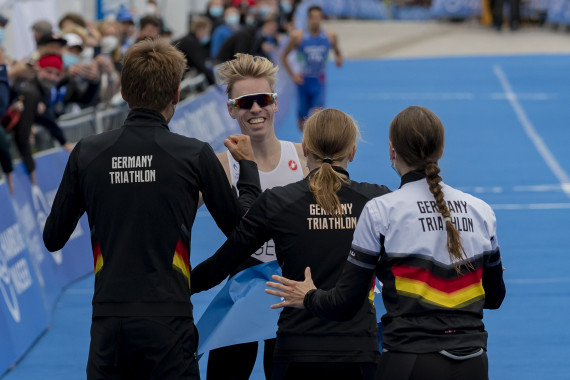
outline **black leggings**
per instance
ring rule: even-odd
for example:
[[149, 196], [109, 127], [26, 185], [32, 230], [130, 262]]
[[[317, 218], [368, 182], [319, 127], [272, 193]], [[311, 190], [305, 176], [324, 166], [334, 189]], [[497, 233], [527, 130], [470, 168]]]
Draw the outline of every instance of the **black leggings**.
[[282, 363], [277, 362], [274, 363], [272, 380], [373, 380], [376, 369], [376, 364], [368, 363], [355, 363], [333, 362], [320, 363], [308, 362]]
[[413, 354], [390, 352], [386, 352], [381, 355], [375, 380], [431, 380], [435, 379], [440, 380], [488, 380], [488, 359], [485, 352], [478, 356], [470, 359], [460, 360], [455, 360], [444, 356], [438, 353], [422, 354]]
[[[209, 356], [207, 368], [207, 380], [247, 380], [250, 376], [256, 361], [258, 346], [257, 342], [248, 343], [218, 348], [209, 352]], [[273, 355], [276, 339], [265, 340], [264, 355], [264, 371], [267, 380], [271, 379], [272, 368], [273, 364]]]
[[3, 172], [7, 174], [13, 172], [12, 160], [10, 152], [10, 146], [8, 138], [5, 132], [3, 127], [0, 126], [0, 165], [2, 168]]

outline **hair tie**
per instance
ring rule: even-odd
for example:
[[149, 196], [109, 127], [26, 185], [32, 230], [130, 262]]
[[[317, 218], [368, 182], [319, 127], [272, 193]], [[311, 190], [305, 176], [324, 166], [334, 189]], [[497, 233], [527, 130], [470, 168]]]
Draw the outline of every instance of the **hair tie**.
[[332, 165], [333, 161], [331, 158], [327, 157], [323, 158], [322, 161], [323, 163], [327, 163]]
[[451, 222], [450, 223], [452, 222], [451, 217], [446, 217], [443, 219], [447, 222]]

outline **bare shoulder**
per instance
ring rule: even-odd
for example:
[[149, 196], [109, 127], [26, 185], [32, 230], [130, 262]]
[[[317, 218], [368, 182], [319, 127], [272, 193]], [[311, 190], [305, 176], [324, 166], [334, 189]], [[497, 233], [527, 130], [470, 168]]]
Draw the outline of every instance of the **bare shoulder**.
[[304, 155], [301, 143], [293, 143], [297, 152], [299, 159], [303, 172], [303, 177], [307, 177], [306, 176], [309, 172], [309, 171], [306, 164], [306, 158]]
[[227, 177], [229, 182], [231, 182], [230, 176], [229, 163], [227, 152], [223, 151], [225, 152], [217, 153], [216, 155], [223, 167]]

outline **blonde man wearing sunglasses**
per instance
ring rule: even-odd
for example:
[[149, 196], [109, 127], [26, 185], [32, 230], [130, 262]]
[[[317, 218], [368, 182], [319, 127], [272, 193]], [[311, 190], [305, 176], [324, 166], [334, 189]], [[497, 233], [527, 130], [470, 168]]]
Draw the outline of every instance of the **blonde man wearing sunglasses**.
[[[249, 136], [258, 167], [262, 190], [295, 182], [303, 179], [309, 173], [301, 144], [287, 141], [280, 141], [276, 136], [274, 125], [274, 114], [278, 111], [277, 96], [275, 89], [277, 67], [268, 59], [244, 54], [236, 54], [235, 59], [225, 62], [221, 67], [219, 73], [227, 87], [226, 91], [229, 99], [227, 105], [230, 116], [238, 122], [242, 134]], [[257, 342], [220, 348], [210, 351], [207, 374], [207, 379], [248, 379], [255, 364], [258, 348]], [[238, 267], [232, 275], [252, 266], [276, 259], [274, 244], [271, 239]], [[239, 167], [229, 152], [221, 152], [218, 157], [224, 168], [230, 182], [235, 186], [239, 173]], [[271, 369], [275, 339], [265, 340], [264, 366], [266, 378], [271, 378]]]

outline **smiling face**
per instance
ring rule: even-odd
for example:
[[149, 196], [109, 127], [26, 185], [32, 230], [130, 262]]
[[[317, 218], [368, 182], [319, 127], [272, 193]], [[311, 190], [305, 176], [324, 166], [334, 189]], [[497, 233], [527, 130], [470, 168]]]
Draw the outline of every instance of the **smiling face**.
[[[236, 109], [228, 104], [228, 110], [231, 117], [237, 120], [242, 133], [249, 136], [253, 139], [262, 139], [275, 134], [274, 127], [274, 115], [277, 110], [277, 102], [263, 107], [254, 102], [251, 109]], [[245, 95], [259, 93], [272, 93], [269, 82], [264, 78], [246, 78], [235, 82], [232, 89], [231, 98], [236, 98]]]

